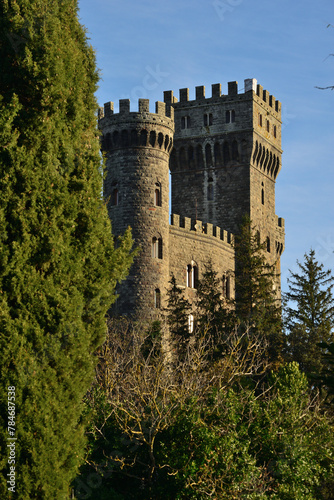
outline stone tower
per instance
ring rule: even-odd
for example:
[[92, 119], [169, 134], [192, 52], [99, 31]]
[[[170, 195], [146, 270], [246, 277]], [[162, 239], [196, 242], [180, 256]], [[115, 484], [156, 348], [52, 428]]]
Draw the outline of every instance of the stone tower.
[[172, 213], [197, 219], [217, 225], [232, 233], [236, 233], [245, 214], [249, 215], [253, 223], [259, 229], [261, 240], [267, 240], [268, 250], [268, 260], [272, 263], [277, 260], [277, 252], [281, 253], [283, 249], [284, 234], [283, 221], [275, 216], [275, 181], [281, 167], [281, 103], [260, 86], [255, 79], [246, 79], [244, 93], [238, 94], [238, 82], [228, 82], [228, 95], [222, 95], [220, 83], [212, 85], [212, 96], [206, 99], [204, 86], [196, 87], [196, 100], [189, 100], [189, 89], [185, 88], [180, 90], [178, 102], [171, 91], [165, 92], [164, 99], [168, 108], [173, 106], [175, 115], [175, 126], [174, 147], [171, 157], [170, 167], [172, 179]]
[[138, 316], [160, 306], [161, 294], [169, 280], [169, 159], [173, 144], [174, 125], [172, 108], [166, 115], [166, 105], [157, 101], [155, 113], [150, 113], [148, 99], [139, 99], [139, 112], [130, 112], [130, 100], [120, 100], [118, 113], [113, 112], [113, 103], [108, 103], [100, 111], [99, 126], [103, 133], [102, 148], [106, 153], [106, 164], [107, 170], [104, 186], [104, 193], [108, 203], [108, 209], [114, 236], [122, 235], [128, 226], [131, 226], [135, 244], [140, 250], [130, 271], [130, 275], [121, 287], [121, 293], [117, 302], [117, 312]]
[[[102, 148], [106, 154], [107, 171], [104, 187], [114, 236], [119, 236], [131, 225], [136, 245], [140, 250], [128, 277], [119, 289], [120, 294], [117, 304], [117, 313], [155, 319], [164, 305], [171, 275], [175, 276], [179, 287], [184, 289], [186, 297], [191, 301], [196, 300], [197, 283], [204, 273], [206, 264], [211, 261], [224, 282], [224, 297], [234, 297], [234, 277], [237, 267], [232, 235], [238, 231], [244, 215], [248, 215], [259, 233], [261, 241], [266, 241], [266, 256], [268, 263], [277, 265], [276, 295], [280, 299], [280, 257], [284, 247], [284, 220], [275, 214], [275, 182], [281, 167], [281, 104], [253, 79], [246, 79], [243, 93], [238, 92], [238, 82], [229, 82], [227, 95], [222, 94], [220, 84], [212, 84], [212, 96], [206, 98], [204, 86], [196, 87], [195, 100], [189, 100], [189, 89], [180, 89], [179, 102], [170, 90], [164, 93], [164, 103], [156, 102], [156, 113], [150, 113], [148, 99], [140, 99], [138, 112], [130, 112], [130, 100], [120, 100], [119, 113], [114, 113], [113, 103], [107, 103], [100, 111], [99, 126], [102, 132]], [[172, 177], [172, 216], [169, 222], [169, 169]]]

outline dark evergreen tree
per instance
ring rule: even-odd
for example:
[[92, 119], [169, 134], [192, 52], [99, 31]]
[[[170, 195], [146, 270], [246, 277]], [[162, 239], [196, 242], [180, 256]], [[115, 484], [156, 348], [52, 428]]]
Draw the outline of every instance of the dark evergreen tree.
[[288, 278], [289, 290], [284, 296], [288, 304], [285, 311], [285, 321], [287, 340], [286, 356], [289, 360], [298, 361], [300, 369], [308, 375], [312, 373], [319, 373], [325, 367], [319, 342], [330, 343], [334, 341], [334, 300], [332, 292], [334, 285], [334, 278], [329, 270], [325, 271], [323, 265], [316, 260], [314, 249], [305, 255], [303, 264], [297, 261], [299, 272], [290, 272], [290, 278]]
[[[95, 91], [98, 79], [93, 51], [87, 41], [85, 31], [78, 21], [77, 0], [4, 0], [0, 7], [0, 149], [0, 339], [1, 355], [0, 438], [2, 451], [7, 450], [7, 387], [15, 387], [15, 435], [16, 441], [15, 469], [16, 477], [15, 498], [68, 498], [69, 487], [83, 458], [85, 440], [82, 413], [82, 398], [89, 386], [94, 372], [94, 351], [102, 342], [106, 331], [105, 314], [111, 304], [115, 283], [124, 277], [130, 262], [131, 236], [128, 232], [115, 250], [105, 206], [101, 197], [102, 175], [97, 128]], [[7, 452], [1, 454], [0, 497], [8, 497], [7, 482], [9, 469]]]
[[197, 334], [207, 335], [211, 340], [215, 355], [221, 354], [223, 350], [224, 339], [235, 327], [235, 314], [231, 307], [232, 302], [227, 296], [226, 286], [224, 286], [223, 278], [218, 276], [218, 273], [214, 270], [212, 262], [210, 260], [205, 267], [202, 279], [199, 282], [197, 288], [196, 315], [196, 330]]
[[283, 336], [281, 322], [281, 309], [276, 290], [276, 279], [274, 266], [269, 265], [265, 257], [266, 243], [261, 243], [258, 232], [253, 228], [250, 218], [245, 216], [239, 232], [235, 237], [236, 266], [235, 281], [236, 296], [235, 305], [236, 314], [240, 321], [242, 328], [248, 327], [257, 334], [264, 336], [268, 343], [268, 351], [269, 359], [273, 362], [280, 362], [283, 345]]
[[188, 300], [184, 298], [184, 290], [177, 285], [175, 276], [173, 274], [170, 283], [170, 287], [167, 291], [167, 297], [168, 295], [166, 313], [167, 321], [172, 340], [175, 341], [178, 348], [179, 355], [182, 356], [191, 335], [191, 328], [189, 328], [189, 318], [192, 309]]

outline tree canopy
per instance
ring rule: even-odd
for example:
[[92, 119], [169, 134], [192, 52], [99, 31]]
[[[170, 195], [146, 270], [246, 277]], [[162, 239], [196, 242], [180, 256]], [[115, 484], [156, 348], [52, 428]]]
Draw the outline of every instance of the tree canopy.
[[[95, 93], [98, 79], [94, 53], [78, 20], [77, 0], [4, 0], [0, 7], [0, 56], [1, 60], [0, 85], [0, 313], [1, 433], [0, 437], [2, 449], [7, 449], [7, 386], [15, 387], [16, 437], [19, 444], [16, 455], [17, 498], [63, 498], [83, 457], [84, 447], [84, 426], [81, 401], [93, 378], [94, 352], [103, 341], [106, 330], [105, 315], [113, 300], [113, 290], [117, 281], [124, 278], [131, 261], [132, 236], [128, 232], [115, 249], [110, 223], [102, 197], [102, 173], [97, 126]], [[7, 456], [1, 458], [1, 497], [7, 496]]]

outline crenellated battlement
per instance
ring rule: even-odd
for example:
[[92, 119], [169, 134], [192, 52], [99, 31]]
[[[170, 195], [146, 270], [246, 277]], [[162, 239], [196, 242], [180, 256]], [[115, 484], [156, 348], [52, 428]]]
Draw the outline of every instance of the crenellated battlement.
[[273, 110], [274, 112], [279, 113], [281, 112], [281, 103], [272, 95], [260, 85], [258, 84], [256, 79], [244, 79], [244, 93], [238, 93], [238, 81], [228, 82], [227, 94], [222, 94], [222, 85], [219, 83], [211, 85], [211, 97], [206, 97], [205, 92], [205, 86], [195, 86], [195, 99], [191, 100], [189, 97], [189, 88], [185, 88], [179, 89], [179, 100], [174, 96], [173, 91], [164, 91], [164, 101], [166, 104], [168, 110], [172, 108], [172, 104], [175, 107], [181, 107], [187, 105], [195, 106], [214, 101], [229, 102], [233, 99], [239, 99], [248, 98], [250, 92], [257, 96]]
[[138, 101], [138, 111], [134, 112], [130, 111], [130, 99], [119, 99], [119, 113], [114, 113], [114, 102], [108, 102], [104, 104], [104, 107], [99, 108], [98, 118], [101, 120], [105, 118], [112, 119], [113, 121], [118, 120], [122, 121], [132, 119], [142, 119], [146, 120], [148, 119], [153, 121], [161, 119], [162, 121], [166, 120], [172, 124], [174, 119], [174, 109], [166, 105], [166, 103], [158, 101], [155, 102], [155, 113], [150, 113], [150, 100], [141, 98]]
[[203, 223], [202, 221], [193, 219], [175, 214], [171, 214], [171, 220], [170, 225], [175, 228], [180, 228], [190, 232], [194, 235], [207, 235], [232, 246], [233, 246], [234, 236], [233, 234], [227, 231], [221, 229], [221, 228], [210, 223]]

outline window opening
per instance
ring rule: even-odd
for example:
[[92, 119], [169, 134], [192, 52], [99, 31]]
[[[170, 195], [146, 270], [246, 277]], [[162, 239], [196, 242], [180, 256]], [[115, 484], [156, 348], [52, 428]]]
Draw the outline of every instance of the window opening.
[[235, 121], [235, 110], [227, 110], [226, 113], [226, 123], [234, 123]]
[[155, 186], [154, 202], [155, 206], [162, 206], [161, 193], [161, 187], [160, 183], [156, 183]]
[[187, 287], [192, 288], [197, 288], [198, 278], [198, 269], [196, 265], [189, 264], [187, 267]]
[[181, 117], [181, 129], [189, 129], [190, 127], [190, 117], [188, 116], [183, 116], [185, 117]]
[[188, 317], [188, 329], [189, 333], [193, 333], [194, 329], [194, 317], [191, 313]]
[[160, 309], [161, 307], [161, 293], [159, 288], [155, 289], [154, 298], [154, 304], [156, 309]]
[[268, 236], [266, 239], [267, 251], [269, 254], [271, 250], [270, 247], [270, 238]]
[[162, 238], [158, 238], [154, 237], [152, 239], [152, 257], [155, 258], [162, 259], [163, 257], [163, 245]]

